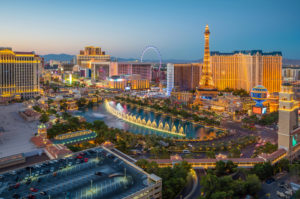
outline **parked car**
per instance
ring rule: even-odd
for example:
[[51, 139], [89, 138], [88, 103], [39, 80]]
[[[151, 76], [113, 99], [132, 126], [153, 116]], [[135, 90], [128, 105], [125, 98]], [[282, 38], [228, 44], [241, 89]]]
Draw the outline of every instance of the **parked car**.
[[31, 186], [30, 191], [35, 192], [39, 191], [35, 188], [33, 187], [32, 187]]
[[14, 186], [15, 189], [19, 188], [20, 184], [21, 183], [16, 183]]
[[33, 195], [30, 194], [26, 197], [29, 199], [34, 199], [37, 198]]
[[13, 196], [13, 198], [18, 199], [20, 198], [20, 195], [16, 193], [14, 193]]
[[266, 180], [266, 183], [269, 184], [273, 183], [275, 180], [274, 178], [270, 178]]
[[40, 193], [40, 194], [45, 196], [46, 195], [48, 194], [44, 191], [43, 191], [41, 192]]
[[102, 172], [95, 172], [95, 175], [102, 176]]

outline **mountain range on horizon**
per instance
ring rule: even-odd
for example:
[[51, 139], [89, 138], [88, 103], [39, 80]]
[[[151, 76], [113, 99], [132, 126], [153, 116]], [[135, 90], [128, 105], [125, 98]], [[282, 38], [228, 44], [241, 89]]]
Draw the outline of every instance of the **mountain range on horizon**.
[[[61, 53], [63, 54], [51, 54], [41, 55], [41, 57], [44, 57], [45, 61], [48, 62], [51, 60], [60, 61], [71, 61], [74, 57], [76, 55], [67, 54]], [[166, 59], [161, 61], [164, 63], [185, 63], [198, 62], [202, 62], [202, 59], [194, 60], [176, 59]], [[283, 65], [300, 65], [300, 59], [291, 59], [283, 58]], [[140, 60], [137, 58], [125, 58], [115, 57], [111, 57], [112, 60], [114, 60], [126, 62]], [[159, 60], [154, 60], [148, 59], [150, 60], [143, 60], [146, 62], [156, 62]]]

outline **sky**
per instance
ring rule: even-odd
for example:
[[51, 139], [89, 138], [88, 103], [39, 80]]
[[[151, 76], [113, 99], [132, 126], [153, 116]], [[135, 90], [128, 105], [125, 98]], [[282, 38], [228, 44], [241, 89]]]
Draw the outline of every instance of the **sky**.
[[[204, 46], [204, 30], [207, 23], [210, 29], [210, 51], [217, 51], [230, 52], [236, 50], [247, 50], [260, 49], [264, 51], [282, 51], [284, 58], [295, 59], [300, 59], [300, 0], [294, 0], [156, 0], [69, 0], [0, 0], [0, 46], [10, 46], [16, 51], [35, 51], [39, 54], [59, 53], [76, 54], [87, 45], [100, 46], [106, 53], [116, 57], [131, 58], [139, 58], [144, 48], [149, 45], [153, 45], [158, 48], [163, 59], [177, 59], [196, 60], [203, 58]], [[149, 50], [143, 58], [155, 59], [156, 53]]]

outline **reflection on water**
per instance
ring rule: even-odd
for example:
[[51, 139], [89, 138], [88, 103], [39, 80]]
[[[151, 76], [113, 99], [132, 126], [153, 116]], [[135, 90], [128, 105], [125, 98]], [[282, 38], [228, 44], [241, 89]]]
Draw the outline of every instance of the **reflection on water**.
[[[164, 116], [160, 114], [156, 114], [150, 111], [146, 111], [135, 107], [131, 107], [128, 105], [114, 104], [116, 109], [129, 113], [146, 120], [150, 120], [151, 122], [155, 121], [158, 125], [161, 123], [165, 126], [167, 123], [171, 128], [174, 124], [177, 129], [183, 127], [185, 133], [187, 138], [195, 138], [199, 139], [204, 140], [210, 137], [214, 137], [221, 132], [213, 129], [205, 128], [199, 125], [193, 125], [192, 123], [179, 120], [180, 119], [174, 119], [168, 116]], [[109, 127], [119, 128], [133, 133], [146, 135], [147, 134], [155, 134], [163, 136], [167, 136], [176, 137], [175, 135], [166, 134], [161, 132], [150, 129], [129, 123], [122, 120], [114, 116], [106, 111], [104, 104], [90, 108], [82, 109], [79, 111], [74, 112], [75, 115], [79, 115], [85, 117], [88, 122], [92, 122], [95, 120], [101, 120], [105, 122]]]

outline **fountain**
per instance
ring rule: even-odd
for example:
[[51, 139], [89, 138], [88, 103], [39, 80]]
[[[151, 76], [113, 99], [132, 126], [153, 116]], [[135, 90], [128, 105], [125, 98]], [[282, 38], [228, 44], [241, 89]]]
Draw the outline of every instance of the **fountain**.
[[146, 120], [145, 118], [141, 119], [142, 117], [143, 116], [138, 116], [123, 112], [120, 110], [124, 110], [121, 105], [118, 104], [116, 108], [118, 109], [116, 109], [109, 104], [110, 103], [106, 101], [105, 104], [105, 106], [108, 112], [109, 112], [115, 116], [130, 123], [132, 123], [147, 128], [165, 133], [166, 133], [182, 137], [184, 137], [186, 136], [183, 130], [181, 130], [177, 131], [175, 124], [172, 124], [171, 129], [173, 130], [170, 130], [170, 127], [168, 123], [166, 121], [165, 124], [161, 121], [159, 121], [159, 124], [158, 127], [154, 119], [151, 123], [151, 121], [150, 119]]

